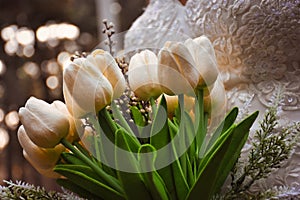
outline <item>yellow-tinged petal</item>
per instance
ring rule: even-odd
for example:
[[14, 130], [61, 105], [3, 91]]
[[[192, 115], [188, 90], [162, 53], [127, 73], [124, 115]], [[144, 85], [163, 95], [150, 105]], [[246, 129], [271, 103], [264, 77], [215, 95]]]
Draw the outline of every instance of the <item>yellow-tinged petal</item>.
[[23, 155], [28, 162], [41, 174], [49, 178], [58, 179], [58, 178], [62, 178], [63, 176], [53, 171], [54, 166], [51, 167], [53, 168], [49, 168], [43, 169], [45, 168], [40, 168], [39, 164], [33, 161], [31, 157], [23, 150]]
[[56, 164], [60, 157], [60, 155], [64, 150], [65, 152], [65, 147], [61, 144], [56, 146], [53, 148], [42, 148], [36, 145], [31, 141], [26, 132], [23, 126], [20, 126], [18, 130], [18, 138], [19, 142], [23, 149], [27, 154], [30, 158], [32, 162], [37, 163], [35, 164], [39, 166], [39, 168], [45, 169], [52, 168]]
[[[174, 116], [175, 112], [175, 111], [178, 107], [178, 97], [177, 95], [171, 96], [172, 95], [163, 94], [166, 100], [167, 106], [167, 110], [168, 116], [170, 119]], [[185, 111], [190, 112], [194, 109], [195, 101], [195, 99], [196, 98], [185, 95], [184, 96], [184, 107]], [[161, 99], [161, 95], [158, 99], [159, 102]]]

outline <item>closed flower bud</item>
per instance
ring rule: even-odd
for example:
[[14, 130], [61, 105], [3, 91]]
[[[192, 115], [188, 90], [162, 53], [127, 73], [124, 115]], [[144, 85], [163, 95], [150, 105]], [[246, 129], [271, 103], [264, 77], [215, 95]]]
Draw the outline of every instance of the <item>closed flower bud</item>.
[[115, 98], [121, 96], [125, 89], [126, 84], [125, 79], [115, 60], [109, 53], [102, 50], [96, 50], [85, 58], [77, 58], [69, 65], [64, 70], [63, 76], [64, 82], [63, 91], [68, 109], [76, 118], [81, 117], [87, 113], [92, 112], [98, 112], [108, 104]]
[[198, 86], [197, 85], [199, 77], [197, 69], [195, 67], [195, 63], [192, 57], [187, 48], [183, 43], [179, 42], [166, 42], [164, 46], [160, 51], [158, 55], [159, 65], [158, 73], [159, 81], [169, 90], [164, 90], [164, 93], [169, 94], [175, 94], [188, 93]]
[[158, 79], [158, 61], [156, 55], [152, 52], [148, 50], [146, 50], [141, 52], [134, 55], [131, 59], [129, 64], [128, 77], [129, 86], [134, 92], [136, 96], [143, 100], [147, 100], [151, 97], [157, 98], [162, 92], [162, 89]]
[[[200, 36], [202, 37], [187, 40], [183, 43], [179, 42], [166, 42], [163, 48], [159, 53], [158, 57], [159, 61], [159, 80], [167, 87], [171, 90], [173, 94], [188, 93], [198, 88], [204, 88], [213, 84], [218, 76], [218, 71], [216, 59], [212, 45], [209, 40], [209, 39], [204, 36]], [[177, 75], [176, 73], [180, 74], [181, 76]]]
[[42, 148], [36, 145], [31, 141], [26, 132], [23, 126], [20, 126], [18, 130], [18, 138], [19, 142], [23, 149], [23, 154], [26, 154], [25, 158], [31, 163], [34, 167], [44, 171], [47, 170], [51, 169], [55, 166], [59, 159], [62, 152], [66, 150], [64, 146], [60, 144], [58, 145], [53, 148]]
[[184, 45], [188, 48], [189, 52], [193, 58], [196, 67], [199, 73], [198, 87], [203, 87], [212, 85], [216, 80], [218, 76], [218, 68], [216, 59], [213, 47], [210, 41], [207, 37], [203, 36], [193, 39], [189, 39], [184, 42]]
[[32, 97], [27, 100], [25, 107], [20, 108], [19, 113], [20, 120], [24, 127], [29, 137], [37, 146], [45, 148], [52, 148], [58, 144], [60, 140], [68, 135], [69, 131], [69, 121], [68, 116], [59, 110], [53, 105], [48, 104], [44, 101]]
[[[169, 118], [172, 119], [179, 104], [178, 103], [178, 96], [172, 96], [164, 94], [165, 100], [166, 98], [167, 108], [167, 113]], [[188, 113], [192, 111], [194, 107], [195, 103], [195, 99], [196, 98], [185, 95], [184, 96], [184, 105], [185, 111], [189, 112]], [[161, 95], [158, 100], [159, 102], [161, 99]]]

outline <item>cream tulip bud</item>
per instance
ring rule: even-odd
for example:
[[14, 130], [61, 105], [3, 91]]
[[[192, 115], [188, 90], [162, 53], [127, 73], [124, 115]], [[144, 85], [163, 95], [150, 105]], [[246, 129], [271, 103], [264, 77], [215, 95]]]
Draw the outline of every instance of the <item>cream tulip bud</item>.
[[203, 87], [212, 85], [216, 80], [218, 76], [218, 68], [216, 58], [213, 47], [209, 39], [205, 36], [200, 36], [200, 37], [193, 39], [187, 39], [184, 43], [184, 44], [188, 49], [195, 63], [195, 67], [196, 67], [199, 74], [198, 87]]
[[64, 69], [63, 78], [63, 91], [67, 106], [71, 114], [77, 118], [81, 117], [90, 112], [98, 112], [108, 104], [115, 98], [117, 98], [123, 94], [126, 84], [125, 79], [121, 71], [113, 57], [108, 52], [101, 50], [96, 50], [85, 58], [77, 58], [69, 65]]
[[[178, 103], [178, 96], [176, 95], [172, 96], [165, 94], [164, 93], [165, 100], [166, 98], [167, 108], [167, 112], [168, 116], [170, 119], [173, 118], [174, 115], [176, 110], [177, 109], [179, 104]], [[185, 95], [184, 96], [184, 108], [188, 113], [192, 111], [194, 107], [195, 103], [195, 99], [196, 98]], [[161, 95], [158, 99], [158, 101], [160, 101], [162, 96]]]
[[135, 95], [142, 100], [147, 100], [154, 96], [155, 100], [162, 92], [162, 89], [158, 79], [158, 60], [156, 55], [152, 52], [148, 50], [145, 50], [132, 56], [132, 57], [129, 64], [128, 73], [128, 80], [130, 88], [134, 91]]
[[194, 90], [197, 86], [199, 75], [197, 70], [195, 66], [196, 65], [192, 57], [187, 48], [183, 43], [179, 42], [166, 42], [164, 46], [160, 51], [158, 55], [158, 63], [159, 61], [158, 69], [159, 73], [158, 74], [159, 80], [163, 86], [169, 90], [164, 90], [164, 93], [171, 95], [175, 94], [188, 93]]
[[[218, 74], [218, 69], [213, 47], [211, 43], [207, 37], [202, 36], [191, 40], [193, 39], [187, 39], [184, 43], [178, 42], [166, 42], [163, 48], [159, 53], [158, 57], [159, 63], [159, 79], [167, 88], [167, 86], [171, 89], [173, 94], [188, 93], [192, 90], [199, 88], [203, 88], [209, 86], [213, 84], [217, 78]], [[176, 74], [176, 73], [180, 73], [181, 77]]]
[[29, 137], [37, 146], [45, 148], [52, 148], [56, 146], [56, 145], [60, 143], [61, 139], [67, 136], [69, 131], [69, 121], [68, 116], [56, 108], [54, 105], [46, 103], [46, 102], [33, 97], [30, 97], [27, 101], [24, 107], [20, 108], [19, 113], [20, 120], [24, 127]]
[[20, 126], [18, 130], [18, 138], [19, 142], [23, 149], [23, 153], [26, 159], [39, 171], [47, 171], [51, 169], [55, 166], [59, 159], [62, 152], [66, 150], [64, 146], [60, 144], [56, 146], [53, 148], [42, 148], [36, 145], [31, 141], [26, 132], [23, 126]]

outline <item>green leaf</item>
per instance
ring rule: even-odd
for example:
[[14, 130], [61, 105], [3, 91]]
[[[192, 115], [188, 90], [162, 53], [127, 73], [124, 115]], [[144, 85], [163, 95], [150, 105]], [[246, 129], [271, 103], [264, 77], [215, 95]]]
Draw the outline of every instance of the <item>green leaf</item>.
[[162, 148], [168, 144], [170, 140], [170, 138], [168, 134], [168, 130], [167, 111], [167, 105], [166, 100], [164, 96], [162, 96], [161, 101], [158, 107], [157, 112], [154, 119], [153, 120], [153, 124], [151, 128], [151, 132], [150, 134], [151, 138], [150, 139], [150, 143], [155, 149], [159, 149]]
[[[131, 151], [132, 147], [131, 137], [122, 130], [118, 130], [116, 133], [116, 149], [115, 154], [117, 171], [118, 179], [120, 180], [125, 193], [126, 199], [132, 200], [137, 199], [150, 199], [150, 195], [145, 185], [139, 172], [139, 164], [137, 159]], [[125, 165], [127, 172], [121, 170]], [[119, 148], [122, 148], [121, 152]], [[125, 150], [126, 152], [122, 151]]]
[[131, 106], [130, 108], [134, 122], [136, 125], [142, 127], [146, 125], [146, 123], [144, 118], [139, 109], [135, 106]]
[[238, 108], [236, 107], [234, 107], [227, 115], [223, 121], [220, 124], [217, 128], [212, 135], [212, 136], [207, 146], [206, 150], [207, 150], [212, 146], [219, 136], [227, 131], [235, 121], [237, 117], [238, 113]]
[[82, 161], [82, 160], [78, 158], [72, 153], [63, 152], [62, 151], [61, 156], [63, 159], [64, 160], [68, 163], [70, 164], [81, 165], [86, 165], [86, 163]]
[[186, 138], [186, 142], [188, 147], [188, 153], [189, 161], [191, 164], [195, 162], [196, 162], [197, 158], [195, 155], [196, 155], [197, 145], [196, 147], [195, 131], [193, 122], [190, 116], [186, 111], [184, 114], [184, 119], [183, 123], [185, 128], [186, 134], [185, 133]]
[[199, 175], [195, 184], [193, 188], [191, 189], [187, 199], [191, 200], [196, 199], [200, 196], [204, 199], [210, 199], [220, 188], [223, 184], [234, 164], [238, 158], [241, 150], [247, 139], [249, 132], [249, 130], [256, 118], [259, 112], [255, 112], [237, 125], [232, 125], [226, 132], [221, 135], [212, 147], [208, 152], [203, 159], [200, 164]]
[[101, 128], [101, 130], [111, 142], [114, 142], [115, 140], [115, 136], [114, 134], [116, 130], [117, 129], [116, 124], [112, 119], [110, 115], [106, 109], [107, 108], [103, 108], [103, 109], [99, 111], [98, 116], [98, 121]]
[[[147, 171], [149, 172], [142, 173], [143, 178], [147, 187], [151, 194], [152, 199], [155, 200], [169, 200], [169, 196], [168, 191], [163, 179], [162, 178], [155, 169], [154, 165], [156, 156], [155, 155], [156, 150], [152, 145], [148, 144], [145, 144], [140, 147], [139, 154], [138, 159], [139, 157], [139, 162], [143, 171]], [[148, 154], [146, 153], [154, 153], [152, 154]]]
[[[171, 164], [173, 173], [174, 181], [176, 188], [177, 199], [185, 199], [189, 191], [189, 187], [186, 178], [186, 173], [184, 173], [182, 166], [186, 167], [186, 161], [185, 157], [187, 153], [186, 151], [182, 156], [181, 154], [181, 158], [184, 157], [181, 161], [179, 157], [178, 156], [177, 150], [182, 151], [182, 148], [186, 148], [184, 142], [185, 144], [185, 138], [184, 133], [180, 128], [179, 133], [177, 127], [169, 120], [168, 122], [170, 135], [171, 139], [172, 151], [174, 157], [175, 155], [176, 160]], [[179, 143], [175, 144], [174, 139], [175, 135], [179, 134], [180, 139], [178, 139]], [[182, 162], [183, 164], [180, 163]]]
[[192, 187], [194, 185], [195, 181], [195, 179], [192, 165], [190, 161], [189, 157], [187, 157], [186, 162], [187, 162], [186, 167], [187, 165], [187, 180], [189, 187]]
[[[71, 182], [75, 184], [94, 195], [104, 199], [124, 199], [121, 193], [120, 193], [108, 186], [104, 183], [99, 181], [99, 177], [95, 177], [93, 171], [89, 168], [85, 166], [63, 165], [56, 165], [54, 169], [57, 172], [68, 178]], [[73, 191], [76, 193], [79, 191]]]
[[[157, 108], [157, 109], [153, 123], [150, 135], [151, 135], [150, 142], [150, 143], [155, 149], [168, 148], [166, 145], [168, 145], [171, 141], [168, 128], [167, 114], [166, 113], [167, 109], [167, 105], [166, 100], [164, 96], [162, 96], [161, 100]], [[164, 181], [167, 188], [173, 200], [174, 199], [176, 198], [176, 192], [173, 174], [172, 166], [170, 165], [169, 165], [165, 167], [158, 170], [158, 172], [161, 177]], [[170, 147], [168, 150], [162, 151], [160, 157], [165, 158], [167, 159], [171, 157], [171, 154], [172, 150]]]
[[[249, 132], [251, 127], [256, 119], [258, 115], [258, 111], [252, 114], [237, 125], [232, 134], [232, 139], [229, 144], [226, 151], [226, 154], [222, 160], [222, 161], [219, 166], [225, 166], [223, 169], [219, 168], [217, 176], [216, 175], [217, 178], [215, 186], [215, 191], [219, 190], [219, 189], [223, 184], [228, 175], [227, 175], [230, 171], [238, 159], [240, 155], [242, 149], [248, 138]], [[226, 172], [228, 173], [223, 173]]]

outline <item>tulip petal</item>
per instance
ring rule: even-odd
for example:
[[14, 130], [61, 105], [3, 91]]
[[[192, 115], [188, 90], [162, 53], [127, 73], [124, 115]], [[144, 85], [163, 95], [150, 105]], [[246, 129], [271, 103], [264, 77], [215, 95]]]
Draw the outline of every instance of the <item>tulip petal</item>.
[[96, 66], [108, 80], [111, 84], [113, 88], [114, 92], [113, 97], [114, 99], [117, 98], [122, 95], [124, 91], [126, 86], [126, 82], [121, 70], [115, 60], [108, 52], [99, 49], [92, 51], [91, 55], [87, 56], [87, 60], [88, 60]]
[[[159, 63], [159, 79], [163, 84], [166, 87], [173, 92], [173, 94], [190, 93], [197, 85], [199, 76], [193, 58], [186, 47], [185, 47], [183, 43], [177, 42], [166, 42], [165, 46], [160, 51], [158, 55]], [[172, 94], [171, 92], [165, 91], [166, 94]]]
[[67, 118], [63, 114], [58, 111], [51, 110], [49, 105], [42, 107], [37, 108], [37, 105], [31, 105], [33, 102], [28, 100], [25, 108], [20, 108], [19, 113], [20, 120], [24, 126], [25, 130], [32, 141], [37, 145], [41, 147], [47, 148], [51, 148], [57, 145], [63, 137], [64, 138], [68, 134], [69, 128], [69, 123]]
[[23, 126], [20, 126], [18, 130], [18, 138], [19, 142], [23, 149], [30, 158], [31, 161], [35, 163], [39, 166], [39, 168], [45, 169], [54, 167], [55, 163], [56, 164], [59, 159], [60, 155], [65, 149], [65, 147], [61, 145], [58, 145], [54, 148], [47, 149], [39, 147], [32, 142], [28, 136]]
[[198, 72], [200, 75], [198, 83], [198, 86], [202, 87], [204, 86], [208, 86], [214, 83], [218, 75], [218, 70], [217, 63], [213, 48], [209, 40], [205, 37], [200, 37], [193, 40], [191, 39], [186, 40], [184, 44], [185, 44], [196, 63], [195, 67], [197, 68]]
[[128, 75], [128, 80], [130, 88], [133, 90], [136, 96], [143, 100], [147, 100], [151, 97], [157, 98], [162, 92], [162, 87], [159, 81], [158, 76], [158, 60], [155, 54], [148, 50], [146, 50], [141, 52], [134, 55], [131, 59], [129, 64]]
[[95, 113], [111, 102], [113, 93], [113, 89], [111, 85], [107, 79], [100, 72], [96, 70], [95, 66], [91, 63], [85, 60], [80, 69], [76, 64], [72, 64], [67, 67], [64, 72], [64, 77], [65, 85], [73, 99], [80, 108], [85, 111], [85, 113], [91, 112]]
[[56, 178], [60, 178], [63, 177], [59, 174], [53, 171], [53, 168], [55, 165], [51, 168], [44, 169], [39, 167], [38, 163], [34, 162], [28, 154], [24, 151], [23, 150], [23, 155], [28, 162], [41, 174], [49, 178], [58, 179]]

